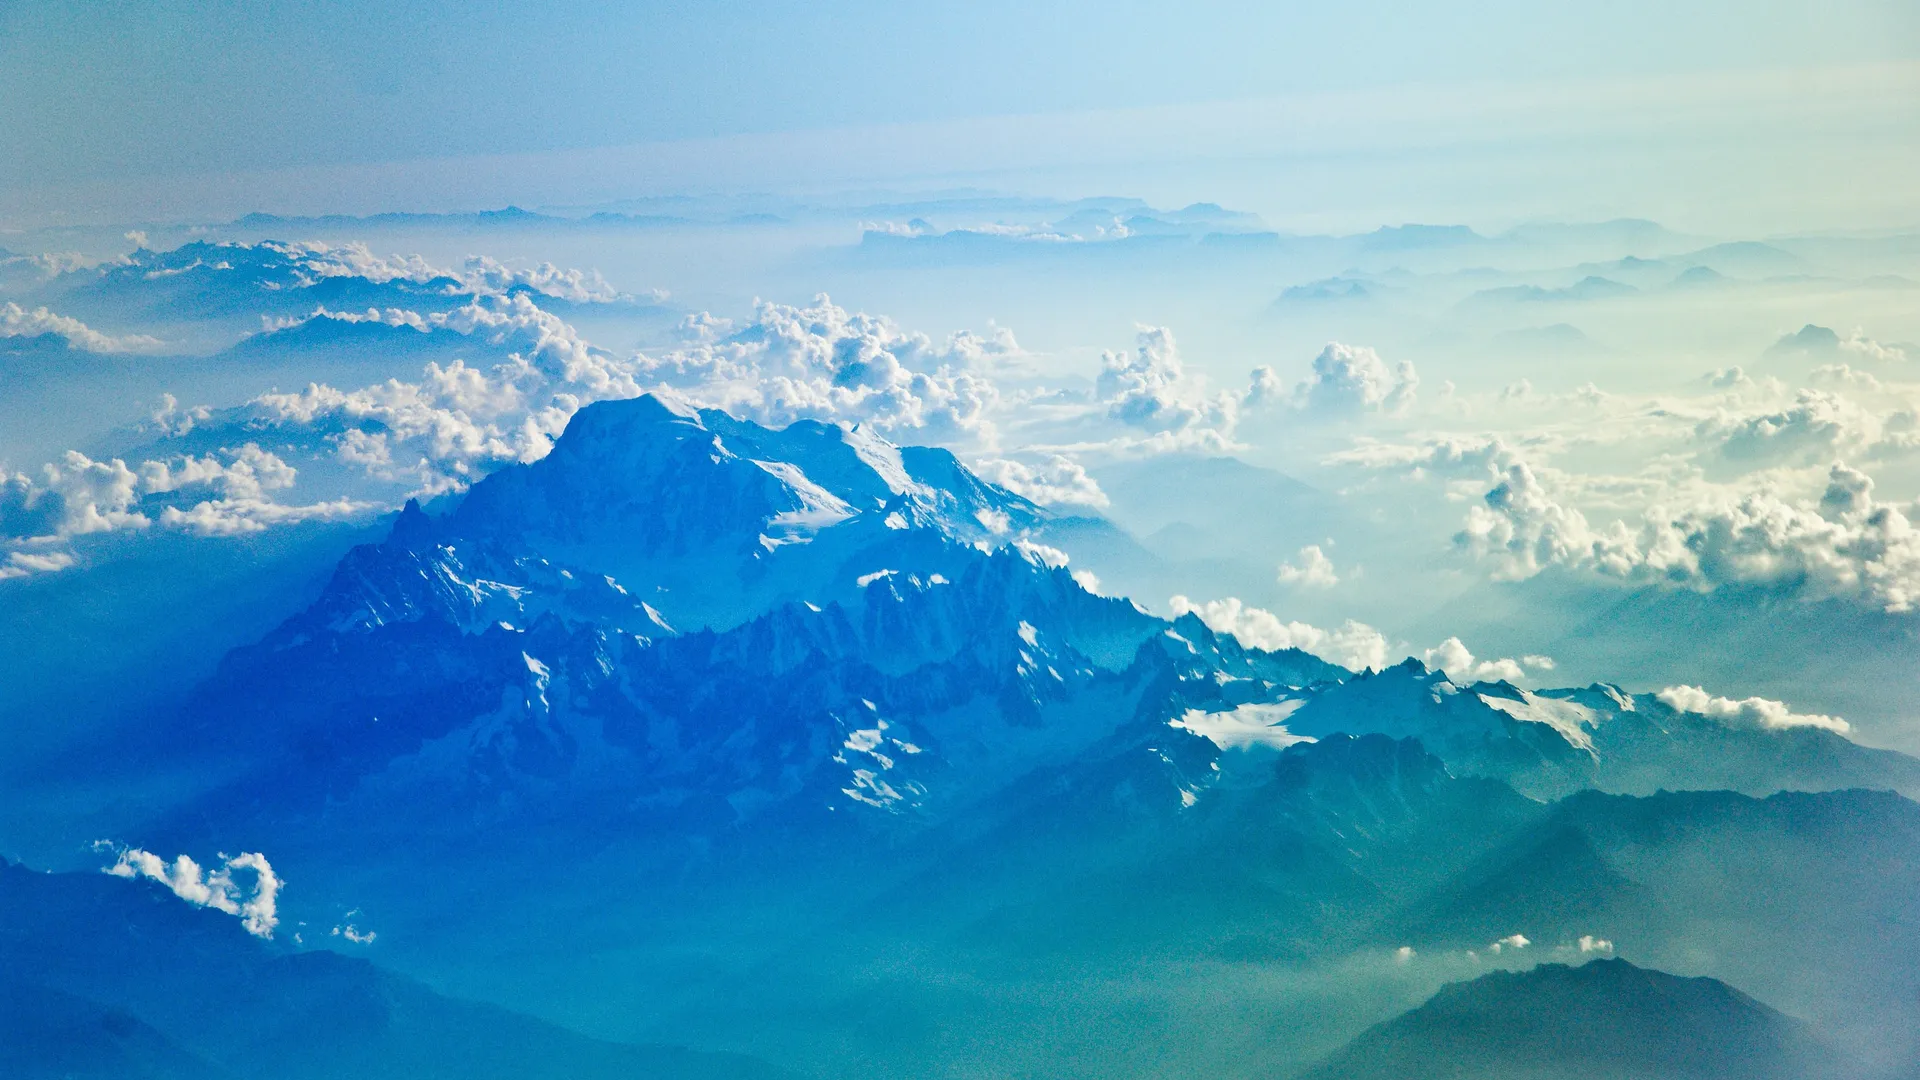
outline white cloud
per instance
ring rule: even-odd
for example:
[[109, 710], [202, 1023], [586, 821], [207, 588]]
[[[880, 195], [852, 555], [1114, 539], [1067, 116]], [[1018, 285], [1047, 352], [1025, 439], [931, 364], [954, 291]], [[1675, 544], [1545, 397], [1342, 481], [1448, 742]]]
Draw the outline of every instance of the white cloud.
[[1327, 588], [1338, 584], [1339, 578], [1331, 561], [1319, 545], [1308, 545], [1299, 549], [1297, 565], [1291, 562], [1281, 564], [1278, 571], [1278, 580], [1284, 584], [1315, 588]]
[[1885, 345], [1866, 336], [1863, 328], [1855, 327], [1839, 344], [1841, 350], [1878, 362], [1902, 362], [1908, 359], [1907, 353], [1899, 346]]
[[405, 494], [431, 495], [462, 488], [502, 465], [535, 461], [546, 454], [575, 411], [592, 401], [639, 396], [632, 364], [591, 348], [572, 326], [520, 295], [468, 303], [448, 312], [423, 313], [393, 309], [354, 313], [320, 312], [308, 317], [449, 331], [480, 340], [506, 357], [485, 369], [457, 359], [446, 366], [429, 362], [416, 382], [393, 380], [351, 391], [315, 383], [298, 392], [265, 394], [240, 407], [210, 414], [200, 409], [178, 425], [162, 424], [164, 433], [177, 436], [198, 427], [205, 438], [230, 429], [274, 446], [330, 457], [353, 472], [406, 488]]
[[0, 338], [17, 337], [32, 337], [49, 334], [62, 338], [73, 348], [96, 353], [116, 353], [154, 349], [160, 346], [160, 340], [146, 335], [111, 335], [94, 330], [80, 320], [55, 314], [43, 306], [28, 311], [12, 301], [0, 305]]
[[1783, 702], [1756, 697], [1737, 700], [1711, 695], [1701, 687], [1681, 685], [1662, 689], [1654, 696], [1660, 701], [1676, 711], [1693, 713], [1709, 717], [1731, 728], [1754, 730], [1782, 730], [1801, 727], [1814, 727], [1845, 734], [1851, 726], [1843, 719], [1822, 714], [1795, 714]]
[[1845, 337], [1826, 327], [1814, 324], [1808, 324], [1799, 331], [1783, 336], [1770, 351], [1780, 353], [1825, 354], [1844, 353], [1880, 363], [1898, 363], [1908, 359], [1905, 350], [1898, 346], [1884, 344], [1867, 336], [1862, 327], [1855, 327]]
[[916, 440], [993, 442], [994, 432], [989, 415], [999, 400], [992, 379], [973, 369], [1018, 353], [1017, 343], [1003, 330], [988, 338], [964, 334], [937, 348], [925, 335], [905, 333], [888, 319], [847, 312], [822, 295], [808, 308], [760, 302], [751, 323], [714, 340], [696, 340], [686, 347], [656, 356], [637, 354], [633, 359], [634, 376], [652, 387], [670, 388], [690, 401], [778, 427], [800, 419], [861, 421], [897, 439], [910, 432]]
[[0, 580], [57, 572], [72, 567], [76, 558], [70, 553], [62, 551], [40, 552], [15, 550], [8, 553], [5, 561], [0, 563]]
[[1502, 478], [1484, 495], [1483, 504], [1470, 507], [1464, 530], [1455, 536], [1456, 543], [1495, 563], [1494, 577], [1504, 580], [1519, 580], [1536, 575], [1547, 566], [1596, 564], [1614, 570], [1624, 557], [1618, 550], [1629, 542], [1621, 525], [1605, 537], [1594, 532], [1581, 512], [1552, 499], [1532, 467], [1523, 461], [1506, 466]]
[[478, 298], [448, 311], [423, 313], [400, 308], [370, 309], [363, 312], [337, 312], [322, 308], [303, 318], [266, 321], [268, 330], [284, 330], [317, 320], [404, 326], [423, 332], [447, 330], [478, 339], [522, 361], [528, 371], [576, 385], [600, 397], [637, 396], [640, 392], [629, 365], [591, 347], [568, 322], [541, 308], [525, 294]]
[[1144, 437], [1114, 439], [1098, 448], [1149, 454], [1194, 450], [1223, 454], [1236, 448], [1235, 433], [1246, 411], [1271, 405], [1282, 398], [1279, 381], [1269, 366], [1253, 369], [1246, 389], [1213, 391], [1204, 377], [1189, 370], [1168, 327], [1140, 327], [1133, 352], [1104, 352], [1092, 399], [1104, 419], [1148, 434]]
[[[1507, 657], [1480, 661], [1457, 637], [1449, 637], [1437, 646], [1423, 651], [1418, 657], [1428, 668], [1445, 672], [1452, 681], [1459, 683], [1489, 682], [1502, 680], [1512, 683], [1523, 681], [1526, 677], [1523, 663]], [[1529, 660], [1546, 659], [1529, 656]], [[1545, 666], [1551, 667], [1550, 659]]]
[[1373, 628], [1350, 619], [1336, 630], [1327, 630], [1296, 621], [1284, 621], [1269, 611], [1247, 605], [1233, 597], [1196, 604], [1184, 596], [1175, 596], [1168, 602], [1175, 617], [1193, 613], [1215, 632], [1229, 633], [1245, 645], [1270, 651], [1294, 648], [1355, 671], [1384, 669], [1390, 649], [1384, 636]]
[[1010, 458], [977, 459], [972, 466], [973, 471], [984, 479], [1041, 505], [1080, 505], [1103, 509], [1109, 505], [1109, 498], [1080, 463], [1054, 453], [1041, 463], [1033, 464]]
[[1514, 934], [1492, 943], [1487, 947], [1488, 952], [1496, 955], [1507, 949], [1516, 950], [1526, 949], [1532, 942], [1522, 934]]
[[[613, 288], [597, 271], [558, 268], [545, 261], [529, 268], [512, 268], [490, 257], [474, 256], [465, 261], [459, 278], [477, 293], [504, 293], [517, 288], [530, 288], [542, 294], [575, 303], [610, 303], [629, 298]], [[647, 298], [656, 302], [665, 298], [663, 294], [651, 293]]]
[[1680, 509], [1649, 508], [1637, 532], [1620, 521], [1596, 531], [1579, 511], [1553, 499], [1527, 464], [1515, 464], [1479, 505], [1471, 508], [1465, 529], [1455, 538], [1462, 547], [1495, 561], [1497, 578], [1524, 579], [1551, 565], [1593, 569], [1609, 575], [1709, 590], [1727, 585], [1760, 586], [1810, 598], [1854, 598], [1891, 612], [1911, 611], [1920, 600], [1920, 533], [1901, 507], [1875, 500], [1870, 477], [1841, 463], [1829, 468], [1827, 486], [1817, 508], [1798, 506], [1766, 490]]
[[1790, 406], [1762, 413], [1743, 415], [1720, 414], [1698, 425], [1701, 437], [1717, 443], [1721, 453], [1730, 458], [1751, 461], [1793, 459], [1830, 460], [1835, 456], [1861, 453], [1879, 439], [1879, 417], [1835, 393], [1810, 389], [1800, 391]]
[[1824, 383], [1867, 392], [1878, 392], [1884, 389], [1884, 384], [1870, 372], [1857, 369], [1846, 363], [1820, 365], [1809, 372], [1809, 380], [1816, 383]]
[[1750, 389], [1757, 386], [1741, 366], [1735, 365], [1727, 368], [1717, 369], [1705, 376], [1705, 380], [1712, 388], [1733, 390]]
[[1404, 361], [1390, 369], [1372, 348], [1330, 342], [1314, 359], [1310, 376], [1295, 388], [1296, 401], [1305, 408], [1334, 413], [1372, 411], [1399, 412], [1410, 406], [1416, 397], [1419, 380], [1412, 362]]
[[0, 477], [0, 548], [8, 553], [0, 568], [0, 579], [59, 571], [75, 565], [74, 555], [49, 547], [88, 534], [160, 526], [211, 535], [231, 535], [261, 531], [274, 524], [345, 518], [367, 508], [346, 498], [303, 505], [276, 502], [273, 494], [293, 487], [297, 472], [276, 455], [250, 444], [201, 456], [187, 455], [141, 462], [134, 467], [117, 458], [98, 462], [74, 450], [42, 468], [38, 481], [22, 475]]
[[[276, 875], [266, 857], [259, 853], [243, 853], [231, 858], [221, 855], [221, 864], [209, 873], [184, 853], [169, 863], [149, 851], [99, 842], [94, 848], [117, 850], [116, 862], [104, 872], [119, 877], [133, 879], [145, 878], [162, 883], [181, 898], [196, 906], [212, 908], [240, 918], [246, 930], [255, 936], [271, 939], [278, 924], [277, 897], [284, 884]], [[233, 876], [237, 870], [253, 875], [252, 890], [242, 889]]]
[[1609, 940], [1600, 938], [1590, 935], [1583, 935], [1578, 939], [1577, 946], [1580, 953], [1585, 954], [1612, 955], [1614, 951], [1613, 943]]
[[1236, 415], [1230, 395], [1207, 396], [1197, 381], [1187, 373], [1171, 331], [1165, 327], [1142, 327], [1138, 334], [1134, 352], [1105, 352], [1096, 387], [1097, 398], [1105, 404], [1108, 416], [1125, 424], [1156, 431], [1180, 432], [1190, 429], [1230, 429]]

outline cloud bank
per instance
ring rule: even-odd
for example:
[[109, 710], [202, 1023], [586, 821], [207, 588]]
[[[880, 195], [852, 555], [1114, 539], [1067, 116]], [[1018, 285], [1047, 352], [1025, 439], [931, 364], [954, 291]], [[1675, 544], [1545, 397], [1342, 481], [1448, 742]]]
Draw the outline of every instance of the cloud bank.
[[1597, 530], [1580, 511], [1554, 499], [1528, 464], [1516, 462], [1470, 513], [1456, 541], [1461, 547], [1496, 564], [1495, 576], [1515, 580], [1530, 577], [1550, 566], [1592, 569], [1609, 576], [1710, 590], [1727, 585], [1758, 586], [1812, 599], [1855, 598], [1894, 613], [1911, 611], [1920, 599], [1920, 538], [1906, 508], [1874, 499], [1872, 478], [1843, 464], [1832, 465], [1818, 506], [1797, 505], [1769, 491], [1752, 492], [1735, 500], [1678, 508], [1655, 507], [1647, 511], [1637, 531], [1618, 521]]
[[77, 319], [58, 315], [43, 306], [28, 310], [13, 302], [0, 304], [0, 338], [54, 336], [63, 339], [70, 348], [96, 353], [108, 354], [151, 350], [160, 347], [161, 341], [148, 335], [110, 335], [93, 329]]
[[1795, 714], [1783, 702], [1756, 697], [1737, 700], [1711, 695], [1701, 687], [1683, 685], [1662, 689], [1654, 696], [1673, 710], [1706, 716], [1730, 728], [1749, 730], [1777, 731], [1810, 727], [1846, 734], [1852, 729], [1844, 719], [1822, 714]]

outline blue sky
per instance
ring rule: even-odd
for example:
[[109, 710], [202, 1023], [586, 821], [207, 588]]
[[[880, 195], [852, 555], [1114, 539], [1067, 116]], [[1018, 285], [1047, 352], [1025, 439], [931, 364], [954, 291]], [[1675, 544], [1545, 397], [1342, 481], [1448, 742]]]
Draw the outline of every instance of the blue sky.
[[[1831, 80], [1866, 69], [1894, 73], [1858, 95], [1890, 106], [1890, 122], [1911, 131], [1912, 62], [1920, 53], [1920, 16], [1911, 5], [1890, 2], [1541, 5], [1344, 4], [982, 4], [938, 7], [842, 0], [819, 4], [469, 4], [12, 3], [0, 4], [0, 68], [10, 104], [0, 117], [0, 192], [100, 189], [26, 204], [70, 213], [141, 187], [138, 178], [296, 172], [337, 194], [338, 209], [430, 204], [433, 200], [560, 201], [744, 184], [893, 182], [913, 171], [864, 166], [860, 148], [911, 133], [923, 174], [978, 176], [1008, 187], [1007, 174], [1050, 168], [1077, 186], [1098, 185], [1115, 143], [1150, 142], [1193, 126], [1188, 117], [1157, 128], [1140, 109], [1220, 110], [1225, 102], [1338, 100], [1322, 121], [1366, 134], [1414, 104], [1451, 93], [1549, 103], [1526, 127], [1554, 129], [1591, 148], [1607, 137], [1591, 106], [1622, 86], [1670, 84], [1673, 106], [1715, 105], [1702, 130], [1776, 125], [1769, 93], [1803, 70]], [[671, 143], [678, 170], [647, 169], [661, 154], [609, 166], [639, 176], [625, 193], [595, 184], [449, 189], [447, 172], [378, 181], [361, 174], [316, 177], [316, 170], [504, 154], [577, 174], [585, 168], [565, 153]], [[793, 176], [772, 175], [738, 140], [849, 130], [818, 145], [844, 169], [799, 162]], [[148, 212], [174, 218], [231, 209], [200, 183]], [[1079, 147], [1056, 130], [1082, 115], [1111, 133], [1104, 149]], [[1484, 144], [1508, 133], [1499, 110], [1464, 109]], [[1023, 133], [1003, 118], [1051, 116], [1053, 129]], [[255, 185], [231, 197], [264, 203], [287, 185]], [[1230, 130], [1216, 149], [1184, 157], [1235, 157]], [[1269, 156], [1296, 148], [1253, 139], [1250, 152]], [[1887, 131], [1868, 131], [1860, 141], [1885, 147]], [[1151, 169], [1113, 178], [1151, 184]]]

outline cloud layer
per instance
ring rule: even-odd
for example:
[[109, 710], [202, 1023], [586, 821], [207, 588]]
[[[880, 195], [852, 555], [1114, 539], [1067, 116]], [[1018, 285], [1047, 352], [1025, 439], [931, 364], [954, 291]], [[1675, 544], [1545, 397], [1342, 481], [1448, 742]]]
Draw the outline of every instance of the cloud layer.
[[1595, 529], [1581, 512], [1555, 499], [1529, 465], [1516, 462], [1470, 513], [1456, 540], [1461, 547], [1495, 563], [1497, 577], [1528, 578], [1550, 566], [1593, 569], [1611, 576], [1711, 590], [1726, 585], [1757, 586], [1813, 599], [1858, 598], [1892, 613], [1911, 611], [1920, 599], [1920, 535], [1912, 524], [1913, 507], [1881, 503], [1872, 496], [1874, 481], [1863, 472], [1835, 463], [1817, 505], [1800, 505], [1765, 490], [1688, 507], [1651, 507], [1637, 530], [1620, 521]]
[[1657, 691], [1656, 698], [1674, 710], [1702, 715], [1734, 729], [1777, 731], [1798, 728], [1817, 728], [1845, 734], [1852, 729], [1844, 719], [1822, 714], [1795, 714], [1783, 702], [1756, 697], [1737, 700], [1711, 695], [1701, 687], [1681, 685]]
[[43, 305], [29, 310], [12, 301], [0, 305], [0, 338], [33, 337], [51, 335], [64, 340], [70, 348], [105, 354], [152, 350], [162, 345], [158, 339], [145, 335], [112, 335], [96, 331], [79, 320], [55, 314]]

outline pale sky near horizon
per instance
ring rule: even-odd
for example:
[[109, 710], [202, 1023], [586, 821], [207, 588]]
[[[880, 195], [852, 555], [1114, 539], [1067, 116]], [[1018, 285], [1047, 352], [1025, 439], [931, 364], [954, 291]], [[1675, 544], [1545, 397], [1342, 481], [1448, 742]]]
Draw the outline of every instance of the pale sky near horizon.
[[330, 4], [0, 2], [0, 71], [10, 104], [0, 115], [0, 220], [14, 226], [74, 221], [219, 219], [256, 209], [308, 213], [586, 203], [675, 192], [965, 185], [1066, 195], [1105, 193], [1239, 203], [1292, 227], [1355, 227], [1398, 220], [1512, 221], [1552, 217], [1655, 216], [1705, 230], [1898, 227], [1920, 222], [1909, 188], [1920, 135], [1920, 8], [1895, 2], [1548, 5], [1503, 2], [1462, 10], [1436, 3], [1325, 5], [979, 4], [960, 9], [870, 3], [687, 5]]

